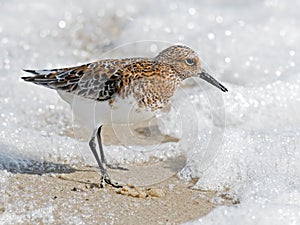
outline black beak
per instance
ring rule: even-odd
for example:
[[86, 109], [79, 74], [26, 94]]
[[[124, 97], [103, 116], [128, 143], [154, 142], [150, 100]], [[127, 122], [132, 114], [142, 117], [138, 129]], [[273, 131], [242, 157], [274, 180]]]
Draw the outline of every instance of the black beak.
[[213, 85], [223, 91], [223, 92], [227, 92], [228, 90], [227, 88], [220, 83], [210, 75], [209, 75], [203, 68], [199, 74], [198, 72], [198, 76], [202, 79]]

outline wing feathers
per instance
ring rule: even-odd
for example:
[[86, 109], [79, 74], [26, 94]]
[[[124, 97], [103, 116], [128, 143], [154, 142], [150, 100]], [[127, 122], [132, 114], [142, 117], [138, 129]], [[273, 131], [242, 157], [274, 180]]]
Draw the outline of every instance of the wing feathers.
[[111, 66], [111, 68], [105, 68], [102, 64], [94, 66], [89, 67], [89, 63], [81, 66], [69, 68], [60, 69], [44, 70], [29, 70], [25, 69], [24, 71], [36, 75], [29, 77], [22, 77], [23, 80], [47, 87], [53, 89], [57, 90], [61, 90], [92, 99], [99, 101], [107, 100], [113, 96], [121, 79], [118, 79], [119, 74], [108, 76], [106, 69], [117, 71], [118, 66]]

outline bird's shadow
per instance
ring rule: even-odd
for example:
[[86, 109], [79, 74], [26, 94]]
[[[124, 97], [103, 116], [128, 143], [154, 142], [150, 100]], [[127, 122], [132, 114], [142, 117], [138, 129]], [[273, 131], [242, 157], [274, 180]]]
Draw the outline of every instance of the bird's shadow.
[[53, 173], [72, 173], [78, 170], [73, 168], [69, 165], [58, 163], [43, 161], [28, 158], [17, 152], [22, 152], [14, 147], [9, 145], [0, 143], [0, 170], [5, 170], [12, 173], [27, 174], [34, 174], [39, 175]]
[[36, 160], [29, 159], [16, 159], [16, 160], [3, 164], [1, 161], [0, 166], [0, 170], [5, 170], [12, 173], [19, 174], [31, 174], [40, 175], [54, 173], [58, 174], [63, 173], [72, 173], [76, 171], [78, 171], [77, 170], [68, 165], [57, 163], [42, 161], [44, 162]]

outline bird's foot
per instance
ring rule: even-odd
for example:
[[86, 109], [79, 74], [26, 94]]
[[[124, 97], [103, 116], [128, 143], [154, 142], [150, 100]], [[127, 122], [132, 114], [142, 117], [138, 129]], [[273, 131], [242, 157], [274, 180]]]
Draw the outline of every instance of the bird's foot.
[[102, 175], [100, 183], [100, 187], [103, 188], [104, 188], [105, 184], [111, 185], [112, 187], [116, 188], [120, 188], [124, 187], [116, 182], [111, 181], [110, 177], [106, 174], [105, 174], [103, 175]]

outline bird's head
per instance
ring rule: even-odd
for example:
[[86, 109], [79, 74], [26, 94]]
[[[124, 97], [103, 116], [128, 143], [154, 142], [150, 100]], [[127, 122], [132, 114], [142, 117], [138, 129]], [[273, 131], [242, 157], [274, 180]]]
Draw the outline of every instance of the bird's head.
[[167, 48], [160, 52], [155, 58], [157, 60], [172, 65], [179, 74], [182, 80], [191, 77], [197, 77], [201, 78], [225, 92], [229, 90], [225, 87], [210, 75], [201, 67], [200, 60], [197, 53], [189, 47], [180, 45], [175, 45]]

